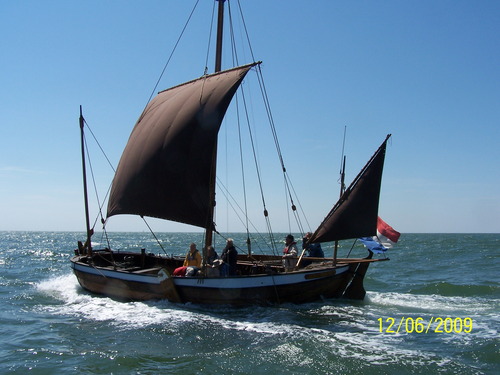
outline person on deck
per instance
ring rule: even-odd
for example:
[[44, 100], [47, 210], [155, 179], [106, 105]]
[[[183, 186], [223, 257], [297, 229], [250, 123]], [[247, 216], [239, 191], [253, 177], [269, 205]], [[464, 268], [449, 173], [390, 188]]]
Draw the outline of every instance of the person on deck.
[[186, 267], [192, 266], [200, 268], [201, 267], [202, 259], [200, 254], [196, 247], [196, 243], [190, 243], [190, 248], [186, 255], [186, 257], [184, 261], [183, 266], [188, 266]]
[[293, 270], [297, 263], [297, 256], [298, 252], [296, 243], [293, 235], [290, 234], [285, 237], [285, 247], [283, 251], [282, 261], [286, 271]]
[[234, 246], [233, 239], [228, 238], [226, 242], [226, 246], [221, 254], [221, 258], [223, 262], [220, 271], [221, 276], [231, 276], [236, 275], [237, 267], [237, 257], [238, 253]]
[[220, 268], [221, 259], [220, 261], [218, 255], [213, 246], [208, 246], [207, 249], [207, 255], [206, 262], [205, 275], [208, 277], [216, 277], [220, 276]]
[[214, 261], [217, 259], [219, 259], [218, 255], [213, 246], [209, 246], [207, 249], [207, 265], [212, 266]]
[[324, 258], [324, 253], [321, 247], [321, 243], [308, 243], [309, 239], [311, 238], [312, 234], [311, 232], [306, 233], [306, 234], [303, 239], [302, 248], [306, 250], [307, 250], [308, 254], [309, 257], [313, 257]]

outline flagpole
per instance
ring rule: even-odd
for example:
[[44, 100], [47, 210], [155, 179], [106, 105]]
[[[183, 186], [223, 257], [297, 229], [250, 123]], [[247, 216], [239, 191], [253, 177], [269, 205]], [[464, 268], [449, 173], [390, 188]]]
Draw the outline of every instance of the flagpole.
[[[344, 185], [345, 177], [345, 171], [346, 157], [344, 154], [341, 172], [341, 181], [340, 196], [341, 198], [345, 190], [345, 183]], [[335, 241], [333, 259], [333, 263], [334, 267], [336, 265], [338, 248], [338, 244], [339, 244], [338, 240]]]
[[[341, 198], [344, 193], [345, 189], [345, 175], [346, 157], [344, 153], [345, 147], [346, 130], [346, 126], [345, 125], [344, 132], [342, 151], [341, 167], [340, 174], [340, 196]], [[338, 244], [338, 240], [336, 240], [334, 246], [333, 262], [333, 266], [336, 266], [337, 260]]]

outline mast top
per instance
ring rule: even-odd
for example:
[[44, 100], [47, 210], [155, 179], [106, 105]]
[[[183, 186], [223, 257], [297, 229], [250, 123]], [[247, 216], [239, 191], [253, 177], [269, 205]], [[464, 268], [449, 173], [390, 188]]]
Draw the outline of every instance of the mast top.
[[215, 72], [221, 71], [222, 61], [222, 51], [223, 33], [224, 11], [224, 4], [225, 0], [216, 0], [219, 2], [218, 9], [217, 35], [216, 47], [215, 68]]

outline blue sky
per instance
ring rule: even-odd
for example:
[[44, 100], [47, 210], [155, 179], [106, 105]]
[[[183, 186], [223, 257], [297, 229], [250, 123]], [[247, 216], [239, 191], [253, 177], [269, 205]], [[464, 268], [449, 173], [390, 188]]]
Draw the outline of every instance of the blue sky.
[[[347, 181], [353, 178], [389, 132], [394, 135], [388, 146], [379, 214], [400, 232], [500, 232], [500, 16], [500, 3], [496, 1], [245, 1], [241, 2], [255, 58], [263, 61], [262, 69], [287, 168], [312, 229], [324, 218], [338, 196], [338, 177], [343, 131], [346, 126]], [[115, 167], [131, 130], [148, 99], [195, 1], [89, 1], [4, 1], [0, 3], [0, 27], [2, 38], [0, 110], [0, 230], [84, 230], [78, 117], [79, 105], [84, 107], [84, 115]], [[202, 0], [157, 90], [203, 75], [213, 1]], [[141, 222], [125, 217], [110, 220], [109, 230], [146, 230]], [[112, 178], [112, 170], [94, 166], [102, 196]], [[271, 204], [282, 200], [282, 182], [273, 183], [266, 179]], [[153, 220], [153, 228], [160, 231], [192, 230], [193, 228]], [[289, 231], [286, 217], [272, 217], [274, 230]], [[223, 230], [236, 230], [222, 212], [217, 214]], [[269, 164], [266, 143], [260, 147], [261, 164]], [[232, 182], [230, 174], [220, 167], [222, 178]], [[251, 61], [249, 54], [240, 56], [240, 64]], [[222, 65], [231, 67], [227, 57]]]

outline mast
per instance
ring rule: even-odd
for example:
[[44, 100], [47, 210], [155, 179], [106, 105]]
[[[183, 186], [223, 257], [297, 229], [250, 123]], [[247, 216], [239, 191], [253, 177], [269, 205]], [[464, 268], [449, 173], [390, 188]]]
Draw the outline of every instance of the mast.
[[[213, 223], [215, 204], [216, 172], [217, 154], [217, 146], [216, 144], [212, 158], [212, 165], [210, 186], [209, 209], [209, 214], [207, 219], [205, 237], [205, 245], [203, 249], [203, 258], [205, 263], [207, 248], [212, 245], [214, 227]], [[220, 72], [222, 64], [222, 50], [223, 32], [224, 10], [224, 4], [225, 0], [215, 0], [219, 2], [218, 7], [217, 36], [216, 46], [215, 67], [215, 73]]]
[[[341, 185], [340, 192], [340, 196], [341, 198], [345, 190], [345, 183], [344, 185], [345, 177], [345, 171], [346, 157], [347, 156], [343, 155], [343, 161], [340, 174], [341, 174], [341, 178], [340, 185]], [[333, 259], [333, 263], [334, 267], [336, 265], [337, 257], [338, 245], [339, 241], [337, 240], [335, 241]]]
[[[344, 131], [344, 133], [342, 151], [342, 159], [340, 174], [340, 194], [339, 199], [344, 194], [345, 190], [345, 175], [346, 157], [344, 152], [345, 148], [346, 128], [345, 126]], [[333, 264], [334, 267], [336, 264], [337, 258], [338, 244], [338, 240], [336, 240], [334, 245]]]
[[217, 34], [216, 49], [215, 68], [215, 72], [221, 71], [222, 59], [222, 51], [223, 33], [224, 11], [224, 4], [225, 0], [216, 0], [219, 2], [218, 9], [218, 13]]
[[84, 197], [85, 211], [86, 227], [87, 235], [86, 246], [88, 255], [92, 255], [91, 239], [92, 231], [90, 227], [89, 210], [88, 200], [87, 185], [86, 170], [85, 157], [84, 134], [84, 119], [82, 113], [82, 106], [80, 106], [80, 114], [79, 121], [81, 133], [81, 142], [82, 164], [83, 177]]

